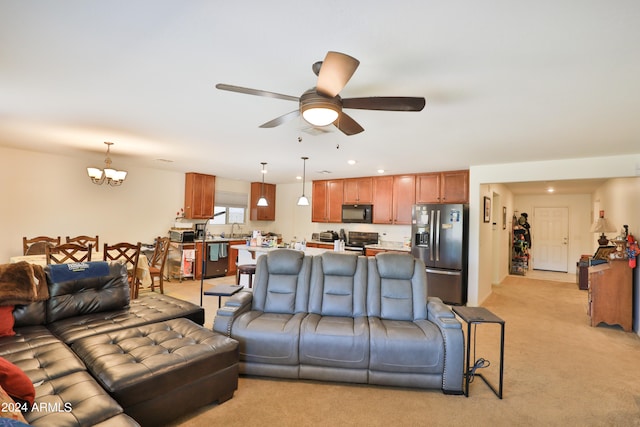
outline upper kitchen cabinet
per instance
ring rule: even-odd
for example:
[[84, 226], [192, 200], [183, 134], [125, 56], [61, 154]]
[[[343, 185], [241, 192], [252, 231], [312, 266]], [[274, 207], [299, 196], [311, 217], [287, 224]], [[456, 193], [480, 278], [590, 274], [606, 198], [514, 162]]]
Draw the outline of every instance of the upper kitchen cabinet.
[[469, 174], [468, 170], [464, 170], [460, 171], [454, 171], [442, 172], [441, 185], [441, 197], [442, 203], [468, 203], [469, 197]]
[[276, 188], [275, 184], [264, 183], [264, 196], [267, 200], [268, 206], [257, 206], [258, 199], [262, 196], [262, 182], [251, 182], [251, 195], [250, 218], [253, 221], [257, 220], [266, 221], [275, 221]]
[[344, 179], [344, 191], [343, 204], [373, 204], [373, 182], [372, 177], [366, 177], [364, 178], [360, 178]]
[[185, 218], [192, 219], [207, 219], [212, 217], [214, 212], [215, 182], [215, 176], [197, 173], [185, 173], [185, 201], [184, 206], [185, 214]]
[[468, 203], [468, 170], [452, 171], [424, 174], [416, 175], [416, 203]]
[[312, 192], [312, 222], [326, 222], [339, 223], [341, 222], [344, 187], [343, 180], [321, 180], [319, 181], [313, 181]]
[[373, 223], [382, 224], [411, 224], [412, 207], [415, 202], [416, 180], [414, 175], [399, 175], [395, 176], [391, 176], [373, 177]]

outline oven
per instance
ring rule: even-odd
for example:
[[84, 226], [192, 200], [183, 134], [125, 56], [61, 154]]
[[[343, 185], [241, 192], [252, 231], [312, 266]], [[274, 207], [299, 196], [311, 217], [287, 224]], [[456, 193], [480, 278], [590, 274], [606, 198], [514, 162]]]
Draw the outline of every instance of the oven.
[[378, 244], [378, 233], [374, 232], [362, 232], [350, 231], [348, 234], [348, 240], [343, 250], [357, 253], [360, 255], [365, 255], [365, 245]]

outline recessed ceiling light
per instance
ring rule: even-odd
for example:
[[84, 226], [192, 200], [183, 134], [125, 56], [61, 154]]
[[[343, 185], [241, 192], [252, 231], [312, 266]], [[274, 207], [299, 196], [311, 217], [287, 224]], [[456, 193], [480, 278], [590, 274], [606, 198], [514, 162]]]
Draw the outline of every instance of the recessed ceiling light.
[[349, 160], [346, 162], [350, 165], [355, 165], [357, 163], [356, 160]]
[[297, 181], [298, 180], [301, 180], [302, 178], [302, 176], [296, 176]]
[[553, 187], [548, 187], [547, 190], [547, 192], [552, 193], [555, 191]]
[[156, 161], [168, 163], [172, 163], [173, 161], [174, 160], [164, 159], [156, 159]]
[[386, 171], [383, 169], [379, 169], [376, 171], [380, 174], [382, 174]]

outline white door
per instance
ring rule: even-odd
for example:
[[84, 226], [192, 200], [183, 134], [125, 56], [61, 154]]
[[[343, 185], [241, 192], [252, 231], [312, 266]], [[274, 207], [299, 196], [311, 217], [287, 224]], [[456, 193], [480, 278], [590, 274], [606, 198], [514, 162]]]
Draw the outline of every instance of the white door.
[[557, 208], [535, 208], [533, 224], [530, 231], [532, 236], [531, 250], [533, 257], [533, 268], [539, 270], [543, 270], [563, 272], [567, 272], [568, 248], [568, 208], [559, 207]]

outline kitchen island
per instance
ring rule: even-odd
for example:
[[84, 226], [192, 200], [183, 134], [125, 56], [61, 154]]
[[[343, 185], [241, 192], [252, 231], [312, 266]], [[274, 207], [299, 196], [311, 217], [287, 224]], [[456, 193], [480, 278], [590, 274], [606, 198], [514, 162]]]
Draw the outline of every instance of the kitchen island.
[[[271, 247], [253, 246], [245, 245], [231, 245], [231, 248], [240, 251], [246, 251], [250, 252], [253, 259], [257, 258], [257, 257], [273, 250], [280, 249], [284, 249], [280, 247]], [[305, 255], [318, 255], [332, 249], [318, 248], [311, 247], [307, 247], [304, 251]]]

